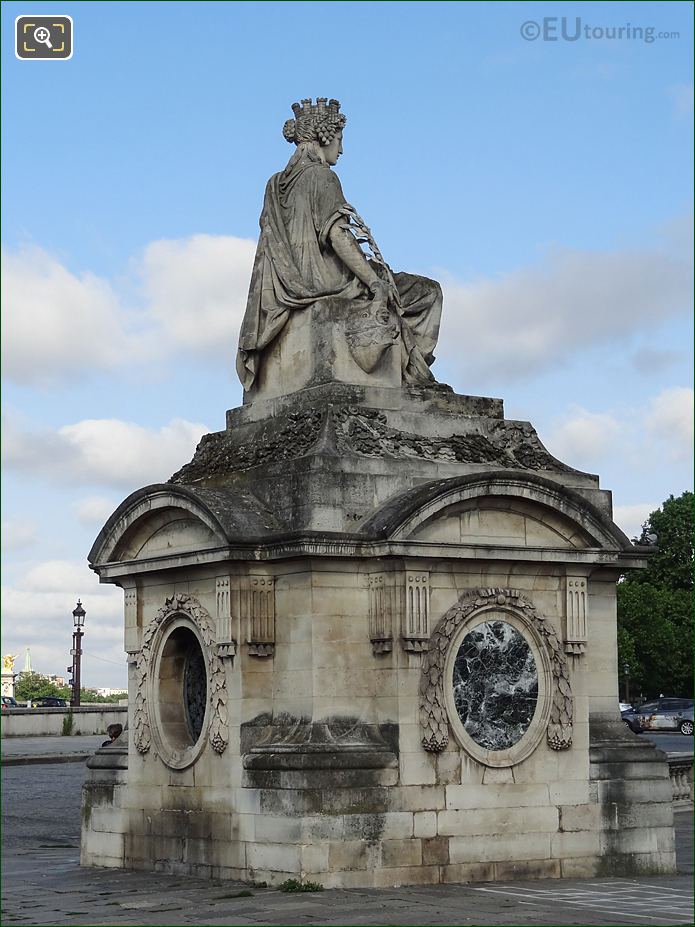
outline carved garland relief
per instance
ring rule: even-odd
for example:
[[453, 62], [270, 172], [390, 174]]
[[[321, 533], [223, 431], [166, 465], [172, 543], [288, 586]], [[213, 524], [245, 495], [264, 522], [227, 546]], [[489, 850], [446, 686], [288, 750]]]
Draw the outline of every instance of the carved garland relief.
[[177, 594], [165, 600], [164, 605], [144, 630], [142, 645], [136, 661], [136, 675], [134, 721], [134, 742], [139, 753], [144, 754], [150, 750], [155, 713], [148, 697], [148, 687], [150, 683], [156, 649], [169, 624], [178, 617], [188, 619], [195, 626], [204, 644], [208, 675], [208, 698], [210, 713], [210, 721], [208, 729], [208, 740], [214, 751], [219, 754], [223, 753], [228, 743], [227, 693], [223, 663], [217, 652], [215, 631], [212, 619], [204, 607], [194, 598], [186, 594]]
[[362, 456], [424, 459], [457, 462], [495, 463], [501, 465], [536, 470], [565, 470], [569, 468], [557, 461], [544, 448], [533, 428], [503, 421], [490, 423], [482, 433], [474, 432], [437, 438], [412, 434], [389, 426], [386, 414], [374, 409], [351, 406], [333, 408], [336, 425], [337, 448], [344, 453], [356, 453]]
[[[571, 469], [550, 455], [531, 426], [507, 421], [493, 421], [477, 426], [469, 432], [456, 433], [446, 437], [431, 437], [408, 432], [389, 426], [386, 414], [378, 410], [357, 406], [334, 405], [332, 411], [335, 447], [342, 454], [373, 458], [420, 459], [447, 462], [481, 463], [537, 471], [565, 472]], [[296, 459], [310, 452], [316, 445], [326, 424], [326, 414], [314, 409], [290, 414], [259, 429], [253, 441], [238, 445], [229, 432], [213, 433], [202, 438], [192, 462], [186, 465], [171, 478], [172, 483], [193, 482], [203, 476], [208, 477], [273, 462]]]
[[451, 726], [471, 748], [471, 752], [478, 758], [493, 765], [511, 765], [527, 755], [536, 743], [531, 732], [507, 753], [501, 751], [497, 762], [493, 751], [479, 751], [464, 731], [451, 694], [452, 681], [449, 677], [461, 643], [471, 638], [470, 630], [504, 633], [517, 644], [517, 650], [526, 645], [529, 665], [537, 672], [539, 681], [538, 696], [539, 705], [532, 726], [544, 725], [547, 743], [553, 750], [564, 750], [572, 745], [573, 702], [566, 656], [552, 624], [539, 614], [531, 601], [517, 590], [497, 588], [486, 588], [467, 592], [440, 620], [431, 637], [429, 648], [423, 659], [420, 687], [420, 720], [424, 750], [440, 753], [448, 745]]

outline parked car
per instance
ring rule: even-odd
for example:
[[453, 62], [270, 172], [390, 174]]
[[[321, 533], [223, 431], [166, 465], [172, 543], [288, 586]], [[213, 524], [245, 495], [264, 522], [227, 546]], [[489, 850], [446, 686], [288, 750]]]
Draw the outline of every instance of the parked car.
[[693, 699], [666, 697], [661, 697], [641, 704], [634, 708], [621, 711], [621, 718], [633, 732], [640, 733], [647, 730], [652, 731], [678, 731], [687, 736], [693, 736]]
[[692, 705], [689, 709], [685, 709], [679, 727], [680, 733], [689, 736], [693, 736], [694, 726], [694, 718], [693, 709]]
[[20, 707], [18, 703], [14, 697], [8, 696], [2, 696], [2, 711], [11, 708], [18, 708]]
[[66, 699], [55, 697], [43, 697], [32, 700], [32, 708], [62, 707], [68, 707], [68, 703]]
[[637, 734], [641, 733], [644, 729], [641, 724], [635, 708], [631, 706], [627, 708], [621, 708], [621, 718], [631, 731]]

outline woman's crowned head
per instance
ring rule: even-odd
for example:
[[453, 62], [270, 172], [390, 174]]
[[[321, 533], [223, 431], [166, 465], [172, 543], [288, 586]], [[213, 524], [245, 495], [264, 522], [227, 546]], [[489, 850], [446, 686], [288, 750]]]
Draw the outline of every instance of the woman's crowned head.
[[288, 142], [298, 145], [307, 142], [315, 142], [322, 146], [329, 145], [346, 124], [346, 117], [339, 112], [340, 104], [336, 99], [317, 98], [315, 105], [309, 98], [291, 105], [296, 118], [287, 120], [283, 128], [283, 135]]

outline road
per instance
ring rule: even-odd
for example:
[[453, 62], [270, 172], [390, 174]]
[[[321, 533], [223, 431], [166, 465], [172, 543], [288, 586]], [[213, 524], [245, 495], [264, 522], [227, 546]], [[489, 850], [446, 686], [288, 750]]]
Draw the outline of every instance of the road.
[[674, 753], [688, 753], [693, 756], [693, 736], [686, 736], [679, 733], [662, 733], [650, 732], [637, 735], [652, 741], [660, 749], [669, 754]]
[[65, 763], [59, 764], [6, 767], [2, 772], [3, 853], [8, 849], [30, 850], [62, 847], [67, 848], [78, 848], [80, 832], [80, 795], [86, 769], [84, 763]]
[[484, 925], [667, 925], [692, 923], [692, 871], [692, 810], [676, 814], [680, 875], [668, 877], [521, 882], [409, 887], [399, 889], [327, 891], [315, 894], [287, 895], [274, 890], [252, 889], [241, 883], [207, 881], [157, 873], [79, 868], [79, 820], [80, 790], [86, 769], [82, 763], [3, 767], [2, 773], [3, 847], [3, 924], [25, 925], [312, 925], [373, 924]]
[[81, 754], [88, 755], [95, 752], [105, 740], [105, 734], [96, 735], [50, 736], [2, 737], [2, 759], [20, 756]]

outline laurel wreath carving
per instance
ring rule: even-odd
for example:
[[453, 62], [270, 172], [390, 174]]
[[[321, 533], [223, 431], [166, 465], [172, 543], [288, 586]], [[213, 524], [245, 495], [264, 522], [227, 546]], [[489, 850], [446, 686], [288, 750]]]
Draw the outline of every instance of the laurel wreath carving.
[[224, 666], [216, 651], [215, 631], [211, 617], [204, 607], [193, 597], [186, 594], [177, 594], [166, 599], [165, 603], [145, 629], [141, 648], [136, 661], [136, 680], [134, 715], [134, 742], [139, 753], [144, 754], [149, 751], [151, 743], [151, 722], [146, 691], [155, 638], [157, 633], [167, 619], [177, 614], [183, 614], [195, 623], [205, 644], [209, 679], [209, 695], [212, 711], [208, 734], [209, 741], [214, 751], [220, 755], [227, 747], [229, 737], [228, 731], [227, 695]]
[[455, 606], [448, 611], [438, 623], [432, 634], [429, 648], [423, 660], [419, 690], [420, 704], [420, 723], [422, 730], [422, 744], [425, 750], [432, 752], [442, 752], [449, 742], [449, 725], [444, 696], [444, 670], [449, 648], [458, 629], [474, 611], [489, 605], [508, 606], [511, 611], [522, 615], [526, 622], [536, 631], [548, 651], [552, 668], [552, 704], [546, 736], [548, 745], [555, 750], [568, 749], [572, 743], [573, 701], [566, 658], [554, 628], [536, 609], [532, 602], [518, 590], [497, 588], [484, 588], [466, 592]]

